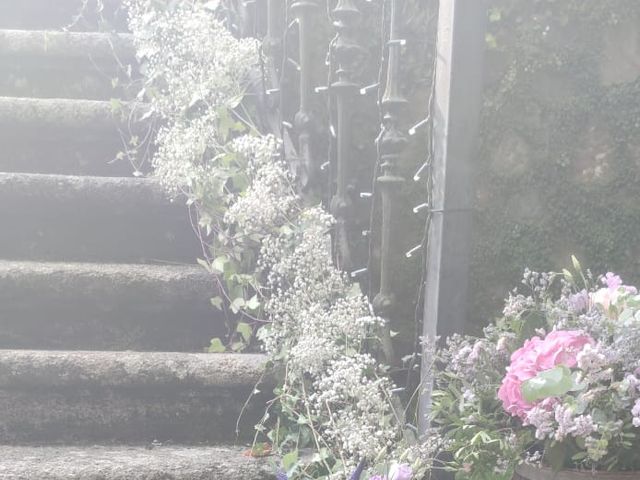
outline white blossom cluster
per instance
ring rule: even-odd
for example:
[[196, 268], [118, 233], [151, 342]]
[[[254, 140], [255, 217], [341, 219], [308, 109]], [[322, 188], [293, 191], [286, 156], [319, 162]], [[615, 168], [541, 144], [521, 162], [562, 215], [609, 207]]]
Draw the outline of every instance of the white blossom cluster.
[[286, 163], [277, 156], [279, 144], [273, 135], [261, 137], [245, 135], [234, 140], [231, 145], [231, 150], [245, 157], [247, 161], [247, 171], [250, 183], [250, 188], [235, 197], [225, 215], [225, 222], [229, 224], [235, 224], [244, 235], [248, 236], [272, 231], [288, 223], [295, 213], [297, 208], [298, 198], [292, 187], [292, 179]]
[[126, 0], [125, 5], [129, 13], [129, 25], [146, 81], [139, 97], [150, 103], [151, 111], [163, 121], [157, 137], [158, 151], [153, 159], [154, 171], [172, 191], [182, 190], [207, 177], [212, 169], [210, 163], [225, 147], [225, 136], [218, 127], [220, 112], [238, 104], [246, 88], [248, 75], [258, 62], [258, 44], [255, 39], [236, 39], [202, 2], [187, 1], [173, 2], [169, 7], [159, 8], [154, 0]]
[[208, 154], [213, 146], [217, 148], [218, 143], [215, 133], [215, 129], [211, 129], [211, 118], [186, 121], [179, 120], [171, 124], [161, 127], [157, 133], [156, 142], [158, 149], [153, 159], [154, 172], [163, 182], [168, 189], [174, 192], [190, 187], [204, 179], [209, 177], [211, 171], [214, 167], [208, 160]]
[[[258, 334], [266, 351], [276, 363], [284, 364], [286, 392], [296, 388], [305, 399], [299, 409], [312, 412], [313, 431], [337, 458], [345, 458], [345, 468], [361, 460], [385, 459], [398, 445], [403, 426], [396, 421], [391, 403], [393, 386], [371, 354], [363, 352], [383, 322], [372, 314], [368, 300], [333, 263], [330, 233], [334, 219], [320, 206], [305, 207], [294, 189], [292, 175], [279, 154], [281, 145], [273, 135], [229, 133], [229, 118], [243, 97], [247, 77], [257, 62], [257, 41], [235, 39], [204, 3], [192, 1], [173, 2], [169, 7], [155, 8], [154, 0], [126, 0], [130, 15], [130, 25], [147, 80], [144, 97], [150, 99], [153, 110], [163, 121], [157, 137], [158, 148], [154, 160], [155, 171], [172, 191], [186, 191], [199, 208], [200, 217], [216, 218], [220, 232], [233, 232], [233, 238], [248, 238], [259, 248], [254, 275], [261, 280], [259, 291], [268, 323]], [[238, 175], [247, 185], [230, 188]], [[245, 248], [247, 243], [239, 243], [236, 247]]]
[[391, 388], [387, 378], [372, 378], [367, 374], [367, 370], [376, 370], [376, 360], [368, 354], [356, 354], [354, 355], [344, 355], [329, 364], [325, 374], [318, 376], [314, 384], [315, 391], [310, 399], [315, 410], [319, 412], [331, 410], [331, 423], [325, 430], [325, 435], [338, 445], [345, 454], [352, 458], [365, 458], [372, 459], [385, 450], [392, 448], [397, 440], [397, 430], [391, 426], [385, 393]]
[[224, 106], [236, 106], [244, 93], [250, 71], [258, 62], [258, 42], [254, 39], [239, 39], [234, 37], [206, 5], [196, 1], [184, 1], [174, 2], [167, 8], [156, 8], [156, 0], [125, 0], [129, 15], [129, 26], [134, 35], [134, 42], [138, 58], [142, 61], [145, 77], [152, 81], [147, 93], [151, 99], [155, 110], [165, 117], [172, 118], [183, 115], [193, 108], [202, 107], [209, 110]]
[[391, 391], [393, 387], [387, 378], [377, 376], [379, 367], [372, 356], [361, 352], [365, 342], [381, 324], [381, 320], [371, 315], [368, 301], [354, 288], [345, 275], [337, 270], [332, 262], [329, 229], [333, 223], [332, 218], [318, 206], [303, 210], [293, 231], [287, 234], [265, 238], [261, 254], [261, 265], [267, 274], [267, 286], [272, 291], [266, 308], [272, 323], [259, 334], [271, 356], [283, 356], [292, 382], [301, 383], [311, 379], [313, 390], [309, 396], [309, 406], [317, 418], [325, 418], [326, 425], [319, 425], [318, 429], [327, 444], [334, 446], [339, 453], [352, 461], [365, 458], [372, 459], [391, 448], [399, 435], [398, 426], [392, 423]]

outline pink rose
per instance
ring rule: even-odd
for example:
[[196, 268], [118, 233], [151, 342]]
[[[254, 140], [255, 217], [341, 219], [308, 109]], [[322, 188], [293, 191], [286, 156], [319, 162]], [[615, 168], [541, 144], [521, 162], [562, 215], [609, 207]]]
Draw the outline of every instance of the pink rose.
[[533, 405], [524, 400], [521, 387], [523, 382], [534, 377], [540, 372], [551, 369], [558, 365], [565, 365], [570, 368], [575, 367], [577, 362], [576, 358], [585, 345], [596, 343], [589, 335], [579, 331], [564, 331], [560, 330], [549, 333], [542, 341], [538, 336], [526, 341], [524, 345], [513, 353], [511, 357], [511, 364], [507, 369], [507, 373], [498, 392], [498, 398], [502, 401], [504, 409], [512, 415], [524, 418]]
[[502, 401], [504, 409], [513, 416], [518, 416], [522, 418], [526, 417], [526, 412], [533, 406], [525, 401], [522, 396], [521, 387], [523, 381], [510, 374], [506, 375], [498, 392], [498, 398]]
[[570, 368], [575, 368], [577, 361], [577, 354], [582, 350], [585, 345], [589, 344], [593, 345], [594, 341], [590, 336], [578, 331], [567, 331], [559, 330], [549, 333], [540, 346], [537, 363], [540, 371], [550, 369], [558, 365], [564, 365]]

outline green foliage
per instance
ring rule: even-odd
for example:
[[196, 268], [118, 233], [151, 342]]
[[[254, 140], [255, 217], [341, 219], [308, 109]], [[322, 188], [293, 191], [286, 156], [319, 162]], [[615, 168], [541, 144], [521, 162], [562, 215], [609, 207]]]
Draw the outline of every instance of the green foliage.
[[535, 402], [547, 398], [563, 395], [571, 390], [575, 387], [574, 378], [570, 369], [562, 364], [556, 367], [542, 372], [522, 384], [522, 391], [524, 399], [529, 402]]
[[[638, 32], [640, 3], [632, 0], [493, 0], [489, 12], [488, 32], [492, 39], [486, 54], [487, 79], [482, 127], [482, 151], [477, 163], [476, 188], [477, 192], [472, 283], [474, 322], [481, 325], [489, 320], [524, 266], [540, 270], [551, 270], [567, 263], [572, 252], [591, 260], [593, 269], [616, 270], [631, 281], [640, 281], [636, 239], [640, 236], [639, 169], [640, 150], [637, 139], [640, 134], [639, 115], [640, 76], [628, 46]], [[630, 72], [616, 78], [616, 72]]]

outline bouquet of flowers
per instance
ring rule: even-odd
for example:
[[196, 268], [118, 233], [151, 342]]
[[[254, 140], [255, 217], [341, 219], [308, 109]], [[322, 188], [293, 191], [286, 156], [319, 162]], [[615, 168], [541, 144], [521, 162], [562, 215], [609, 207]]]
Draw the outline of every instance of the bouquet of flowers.
[[640, 295], [635, 287], [624, 285], [620, 277], [610, 272], [597, 279], [574, 259], [574, 272], [566, 270], [560, 273], [538, 273], [525, 270], [522, 289], [513, 291], [507, 299], [502, 318], [484, 330], [482, 338], [456, 336], [449, 339], [439, 355], [440, 364], [434, 397], [433, 421], [440, 429], [444, 438], [446, 454], [442, 458], [446, 468], [456, 472], [456, 478], [481, 479], [511, 479], [518, 466], [525, 464], [548, 467], [554, 470], [573, 469], [616, 472], [640, 470]]

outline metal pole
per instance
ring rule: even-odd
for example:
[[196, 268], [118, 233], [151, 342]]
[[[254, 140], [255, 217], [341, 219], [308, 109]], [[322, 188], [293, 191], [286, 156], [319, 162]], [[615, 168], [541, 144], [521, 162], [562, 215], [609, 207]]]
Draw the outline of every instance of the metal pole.
[[397, 205], [397, 194], [406, 180], [398, 174], [398, 162], [407, 143], [407, 136], [398, 128], [399, 117], [408, 102], [401, 94], [399, 82], [401, 45], [398, 29], [398, 0], [392, 0], [391, 7], [390, 30], [388, 46], [389, 56], [385, 91], [381, 101], [384, 114], [379, 146], [381, 158], [381, 174], [377, 179], [381, 192], [382, 211], [380, 269], [380, 289], [374, 300], [373, 304], [376, 314], [388, 322], [382, 340], [384, 352], [388, 363], [395, 364], [395, 356], [390, 334], [391, 317], [397, 304], [397, 300], [391, 275], [393, 266], [397, 261], [397, 249], [392, 248], [395, 240], [393, 222]]
[[[427, 254], [423, 338], [428, 343], [434, 344], [437, 335], [444, 336], [463, 332], [468, 312], [468, 281], [470, 257], [470, 239], [472, 231], [473, 177], [483, 79], [482, 72], [486, 10], [485, 2], [478, 0], [440, 0], [438, 19], [437, 50], [433, 120], [434, 155], [432, 176], [433, 188]], [[433, 360], [432, 349], [427, 345], [422, 354], [422, 389], [419, 408], [419, 428], [422, 435], [428, 430], [431, 408], [431, 395], [433, 383], [432, 368]]]
[[330, 86], [336, 96], [337, 114], [337, 132], [336, 191], [331, 201], [331, 212], [336, 219], [336, 232], [335, 239], [337, 264], [340, 269], [348, 271], [354, 267], [349, 239], [349, 231], [353, 213], [353, 202], [349, 191], [352, 154], [352, 114], [350, 110], [354, 98], [358, 93], [360, 86], [356, 78], [356, 68], [358, 59], [363, 54], [363, 50], [355, 40], [355, 32], [361, 18], [361, 14], [354, 0], [339, 0], [333, 12], [334, 26], [338, 32], [333, 50], [337, 62], [336, 81]]

